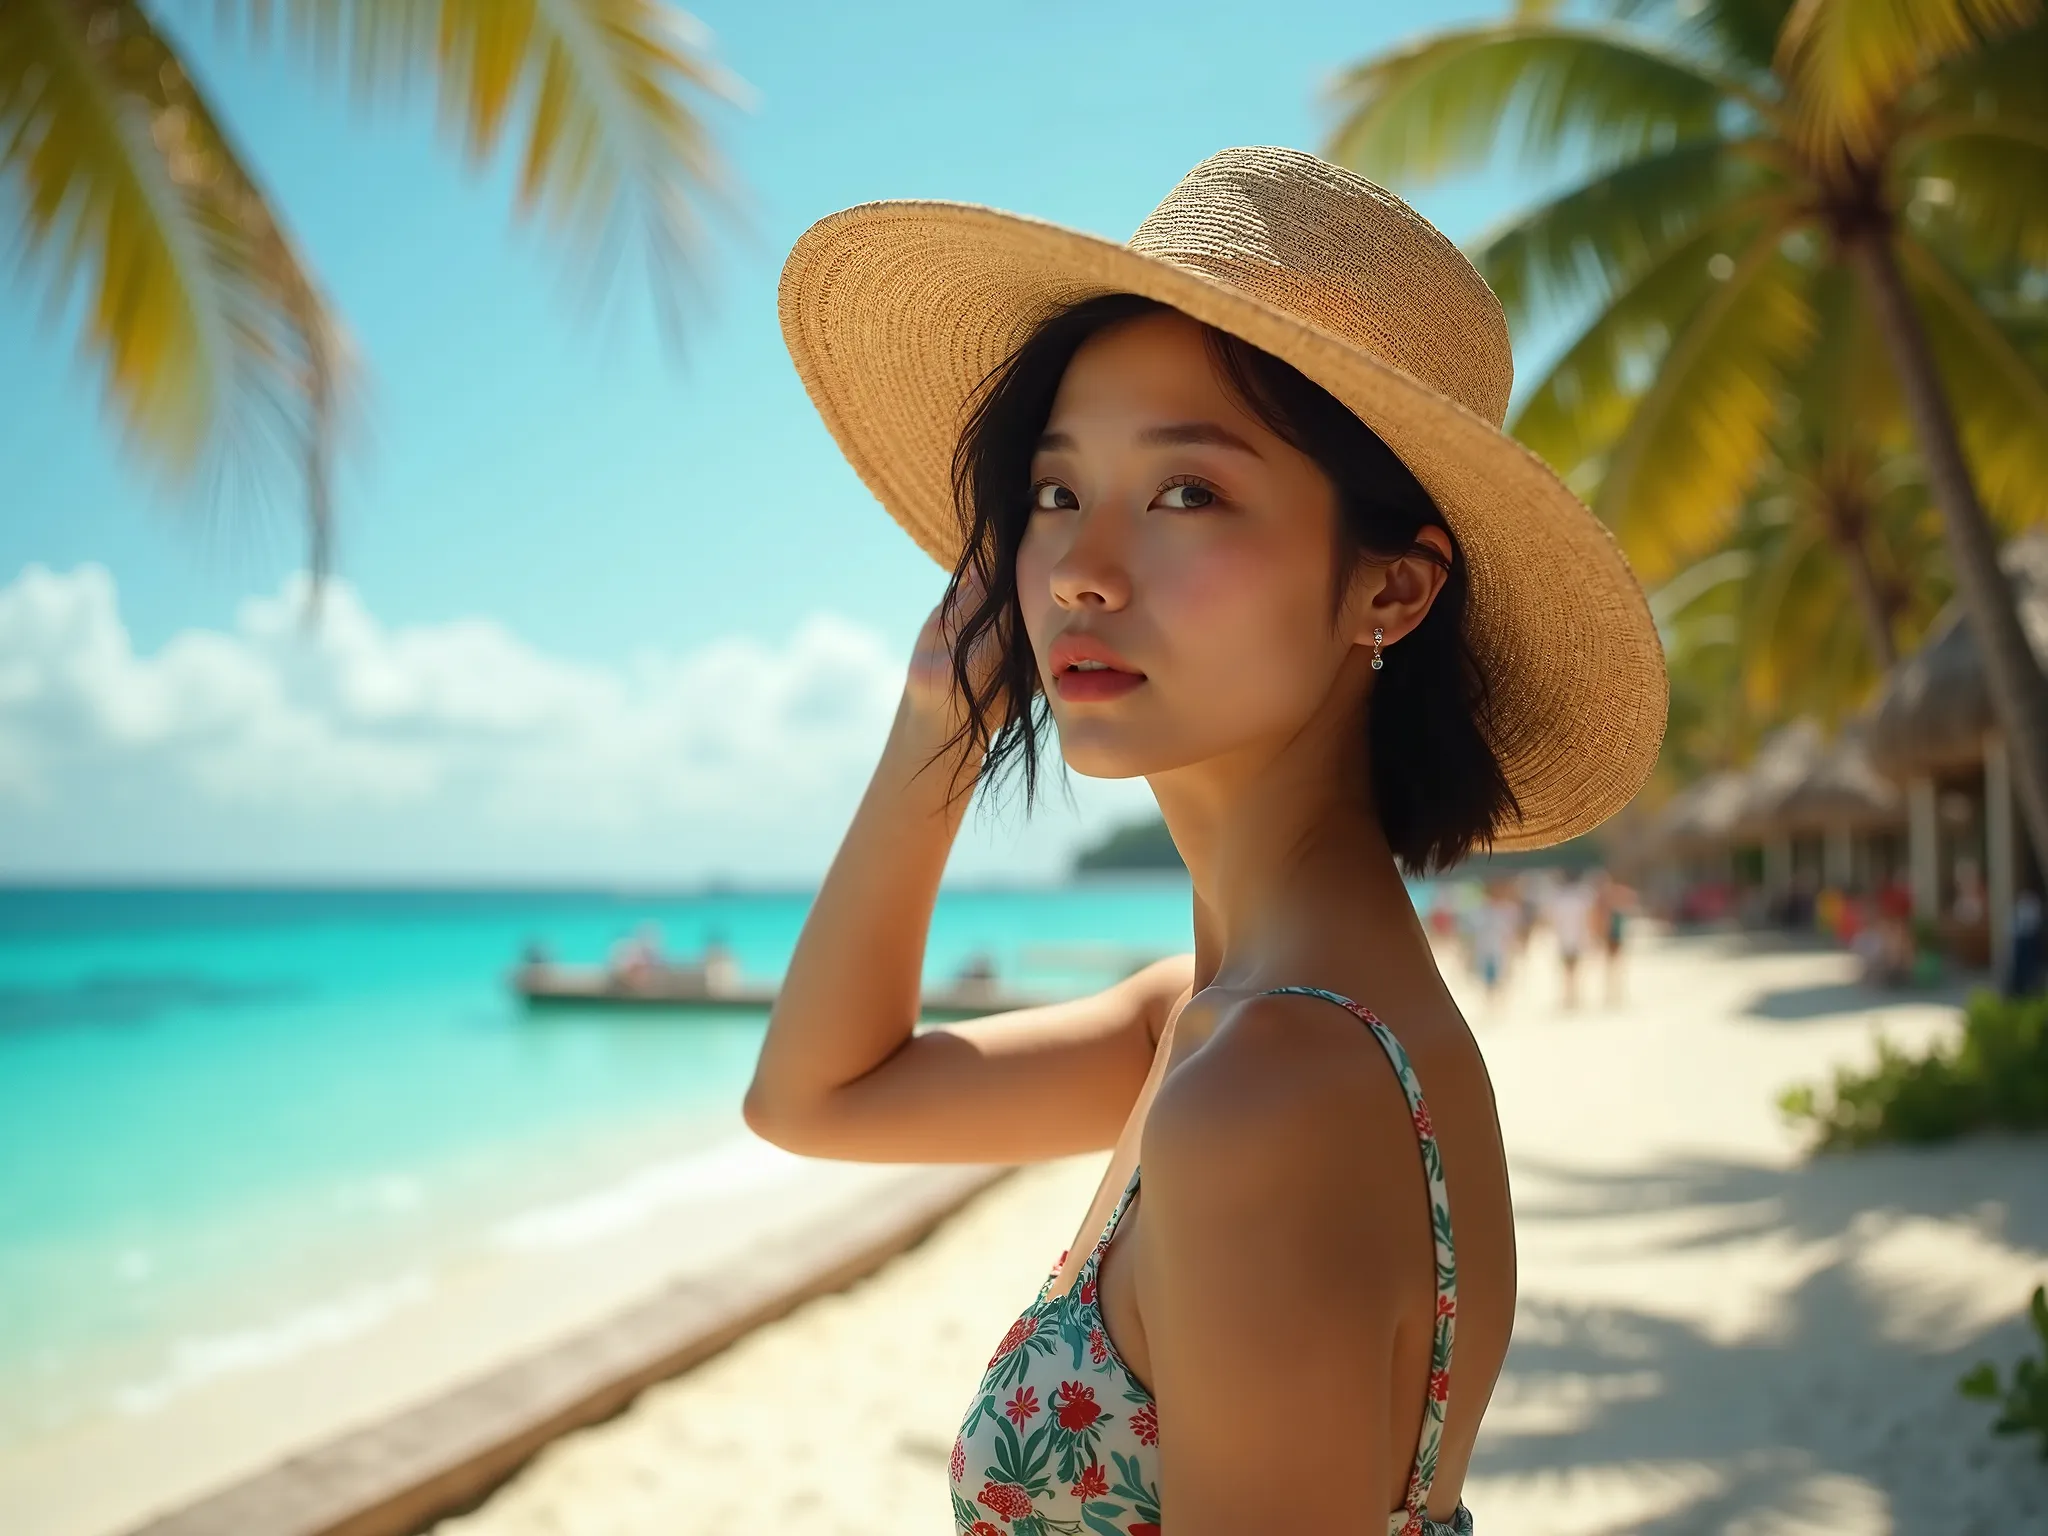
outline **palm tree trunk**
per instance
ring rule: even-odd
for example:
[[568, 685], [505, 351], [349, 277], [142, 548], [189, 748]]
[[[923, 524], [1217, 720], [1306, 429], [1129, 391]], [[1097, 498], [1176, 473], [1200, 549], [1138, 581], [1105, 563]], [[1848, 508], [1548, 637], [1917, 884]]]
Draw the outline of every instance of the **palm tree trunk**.
[[1904, 282], [1887, 226], [1872, 220], [1844, 243], [1890, 353], [1906, 407], [1925, 462], [1934, 499], [1941, 512], [1957, 589], [1983, 658], [1991, 697], [2007, 738], [2016, 790], [2027, 821], [2037, 859], [2048, 869], [2048, 686], [2020, 623], [2012, 589], [1998, 561], [1998, 542], [1976, 493], [1922, 322]]

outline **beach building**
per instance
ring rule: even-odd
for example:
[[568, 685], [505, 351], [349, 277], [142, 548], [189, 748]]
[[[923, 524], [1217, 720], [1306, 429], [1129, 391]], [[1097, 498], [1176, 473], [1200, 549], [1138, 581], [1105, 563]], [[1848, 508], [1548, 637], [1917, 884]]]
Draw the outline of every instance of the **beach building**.
[[1749, 765], [1708, 775], [1681, 792], [1666, 808], [1658, 829], [1666, 889], [1673, 894], [1669, 908], [1697, 918], [1719, 915], [1716, 907], [1737, 913], [1750, 922], [1802, 922], [1805, 909], [1823, 888], [1870, 896], [1899, 875], [1905, 862], [1905, 811], [1902, 790], [1880, 772], [1870, 755], [1865, 724], [1855, 722], [1830, 741], [1817, 721], [1800, 718], [1768, 736]]
[[1869, 752], [1867, 723], [1852, 721], [1830, 743], [1813, 720], [1800, 720], [1784, 728], [1764, 746], [1751, 770], [1736, 823], [1737, 836], [1752, 838], [1761, 846], [1764, 888], [1776, 895], [1830, 888], [1864, 895], [1879, 891], [1902, 871], [1905, 857], [1905, 811], [1902, 790], [1878, 769]]
[[[1906, 811], [1906, 861], [1915, 915], [1937, 924], [1965, 962], [1987, 963], [2000, 975], [2009, 961], [2014, 901], [2020, 889], [2042, 890], [2041, 874], [2016, 811], [2005, 744], [1998, 725], [1980, 650], [1958, 604], [1950, 604], [1919, 651], [1896, 666], [1868, 716], [1868, 746], [1876, 768], [1903, 786]], [[2048, 659], [2048, 535], [2032, 534], [2010, 541], [2000, 553], [2036, 661]]]
[[1646, 879], [1656, 907], [1681, 922], [1713, 921], [1730, 914], [1743, 883], [1734, 830], [1746, 796], [1746, 771], [1727, 769], [1707, 775], [1678, 792], [1662, 811], [1650, 840]]

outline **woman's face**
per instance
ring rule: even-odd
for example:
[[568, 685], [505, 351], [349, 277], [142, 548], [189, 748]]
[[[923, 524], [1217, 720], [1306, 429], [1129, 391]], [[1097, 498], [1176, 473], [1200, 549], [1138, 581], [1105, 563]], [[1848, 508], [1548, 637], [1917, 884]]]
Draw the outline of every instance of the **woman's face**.
[[[1378, 622], [1396, 639], [1395, 621], [1354, 597], [1333, 630], [1330, 607], [1338, 512], [1335, 489], [1319, 466], [1237, 405], [1217, 376], [1199, 324], [1170, 310], [1121, 323], [1093, 336], [1077, 353], [1063, 378], [1032, 466], [1032, 513], [1015, 562], [1019, 601], [1067, 763], [1096, 778], [1154, 774], [1246, 749], [1277, 748], [1327, 707], [1355, 711], [1366, 686], [1371, 627]], [[1109, 671], [1075, 664], [1108, 662]]]

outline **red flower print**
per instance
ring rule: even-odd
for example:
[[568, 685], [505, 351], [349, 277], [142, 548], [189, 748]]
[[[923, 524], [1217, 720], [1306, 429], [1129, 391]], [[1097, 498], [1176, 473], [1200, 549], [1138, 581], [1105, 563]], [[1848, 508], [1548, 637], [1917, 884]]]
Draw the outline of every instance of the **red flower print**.
[[1097, 1364], [1104, 1364], [1107, 1359], [1107, 1346], [1104, 1332], [1099, 1328], [1090, 1329], [1089, 1340], [1090, 1359]]
[[1147, 1403], [1129, 1417], [1129, 1426], [1143, 1445], [1150, 1446], [1158, 1443], [1158, 1429], [1155, 1405]]
[[1007, 1355], [1019, 1347], [1034, 1335], [1038, 1327], [1037, 1316], [1024, 1316], [1013, 1323], [996, 1350], [989, 1363], [990, 1370]]
[[1161, 1527], [1158, 1523], [1146, 1522], [1138, 1522], [1125, 1527], [1129, 1536], [1160, 1536]]
[[1071, 1492], [1075, 1497], [1085, 1500], [1101, 1496], [1108, 1491], [1108, 1479], [1099, 1464], [1092, 1462], [1083, 1470], [1079, 1480], [1072, 1485]]
[[997, 1483], [991, 1480], [986, 1482], [976, 1500], [1007, 1522], [1030, 1516], [1033, 1511], [1029, 1494], [1022, 1486], [1008, 1483]]
[[1447, 1401], [1449, 1389], [1448, 1371], [1443, 1369], [1432, 1370], [1429, 1383], [1429, 1392], [1432, 1399], [1440, 1404]]
[[1455, 1316], [1455, 1301], [1452, 1296], [1445, 1294], [1439, 1294], [1437, 1301], [1437, 1311], [1436, 1315], [1440, 1318], [1450, 1318]]
[[1400, 1536], [1423, 1536], [1422, 1514], [1418, 1511], [1411, 1511], [1401, 1529]]
[[1079, 1299], [1085, 1305], [1092, 1305], [1095, 1301], [1097, 1294], [1097, 1281], [1092, 1277], [1079, 1286]]
[[1015, 1426], [1022, 1429], [1041, 1409], [1034, 1387], [1027, 1385], [1019, 1388], [1003, 1411]]
[[963, 1442], [957, 1434], [952, 1448], [949, 1465], [950, 1480], [957, 1484], [963, 1480], [965, 1469], [965, 1452]]
[[1426, 1104], [1418, 1103], [1413, 1111], [1413, 1123], [1418, 1138], [1430, 1138], [1433, 1134], [1432, 1122]]
[[1062, 1382], [1056, 1396], [1054, 1406], [1057, 1418], [1061, 1426], [1070, 1431], [1082, 1431], [1091, 1427], [1102, 1415], [1102, 1407], [1096, 1402], [1094, 1389], [1078, 1381]]
[[969, 1528], [968, 1536], [1003, 1536], [998, 1527], [988, 1521], [977, 1521]]

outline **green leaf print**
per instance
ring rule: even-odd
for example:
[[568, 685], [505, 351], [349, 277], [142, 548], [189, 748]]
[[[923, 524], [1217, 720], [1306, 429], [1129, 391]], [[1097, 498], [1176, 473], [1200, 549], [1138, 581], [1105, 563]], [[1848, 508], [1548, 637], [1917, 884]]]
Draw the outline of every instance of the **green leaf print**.
[[1111, 1484], [1111, 1493], [1133, 1501], [1141, 1522], [1158, 1523], [1160, 1519], [1158, 1490], [1155, 1486], [1146, 1484], [1142, 1477], [1142, 1469], [1137, 1458], [1113, 1450], [1111, 1456], [1118, 1473], [1117, 1480]]
[[1076, 1481], [1087, 1466], [1098, 1460], [1095, 1450], [1099, 1432], [1092, 1428], [1086, 1431], [1060, 1436], [1061, 1446], [1058, 1476], [1061, 1482], [1071, 1484]]
[[1095, 1501], [1084, 1505], [1083, 1512], [1084, 1521], [1095, 1536], [1127, 1536], [1122, 1524], [1111, 1524], [1111, 1518], [1124, 1512], [1124, 1505]]
[[1046, 1474], [1050, 1453], [1048, 1438], [1050, 1424], [1043, 1425], [1026, 1440], [1020, 1442], [1014, 1429], [1006, 1419], [997, 1421], [996, 1465], [988, 1474], [996, 1480], [1021, 1485], [1034, 1497], [1051, 1487]]
[[1029, 1373], [1034, 1355], [1050, 1355], [1057, 1347], [1056, 1328], [1048, 1326], [1050, 1319], [1040, 1317], [1030, 1335], [997, 1360], [984, 1375], [983, 1386], [1005, 1389], [1019, 1385]]
[[976, 1405], [964, 1424], [960, 1432], [962, 1439], [970, 1437], [984, 1415], [991, 1420], [997, 1419], [999, 1414], [993, 1394], [984, 1396]]
[[1060, 1336], [1070, 1349], [1072, 1358], [1072, 1370], [1079, 1371], [1086, 1369], [1084, 1354], [1087, 1343], [1090, 1324], [1083, 1308], [1073, 1307], [1061, 1310], [1059, 1325]]

